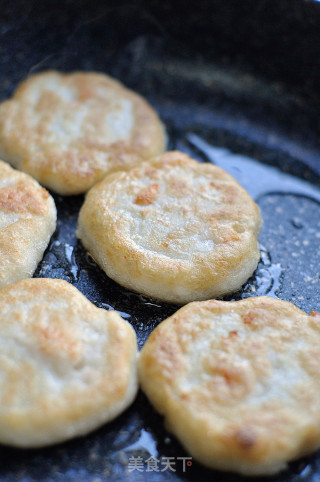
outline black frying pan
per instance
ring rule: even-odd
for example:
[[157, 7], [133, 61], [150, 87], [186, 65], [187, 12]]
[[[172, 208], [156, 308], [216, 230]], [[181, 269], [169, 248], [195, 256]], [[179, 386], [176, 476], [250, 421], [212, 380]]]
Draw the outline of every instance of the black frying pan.
[[[146, 97], [158, 111], [167, 127], [170, 148], [178, 148], [205, 162], [216, 162], [237, 177], [259, 203], [265, 221], [261, 236], [261, 261], [255, 274], [241, 290], [226, 299], [235, 299], [264, 294], [291, 301], [307, 312], [320, 309], [320, 174], [319, 149], [320, 5], [315, 1], [249, 0], [245, 2], [212, 0], [189, 5], [183, 1], [136, 3], [85, 1], [59, 3], [13, 0], [1, 3], [0, 38], [0, 98], [4, 100], [27, 75], [48, 68], [63, 70], [98, 70], [114, 76]], [[113, 422], [85, 437], [41, 450], [17, 450], [1, 447], [0, 479], [4, 481], [60, 480], [69, 481], [127, 480], [131, 481], [200, 480], [229, 481], [242, 479], [238, 476], [207, 470], [194, 462], [184, 467], [182, 458], [189, 455], [163, 427], [162, 421], [141, 393], [131, 408]], [[62, 278], [72, 283], [98, 306], [117, 310], [135, 326], [140, 346], [158, 323], [176, 311], [177, 307], [149, 299], [121, 288], [104, 274], [87, 254], [75, 237], [75, 227], [83, 196], [67, 198], [54, 196], [58, 210], [58, 228], [35, 275]], [[316, 455], [291, 463], [289, 470], [270, 479], [280, 481], [316, 481], [320, 476], [320, 455]], [[151, 455], [160, 459], [159, 471], [146, 471], [147, 465], [133, 470], [132, 457], [147, 460]], [[173, 457], [172, 469], [162, 470], [167, 457]]]

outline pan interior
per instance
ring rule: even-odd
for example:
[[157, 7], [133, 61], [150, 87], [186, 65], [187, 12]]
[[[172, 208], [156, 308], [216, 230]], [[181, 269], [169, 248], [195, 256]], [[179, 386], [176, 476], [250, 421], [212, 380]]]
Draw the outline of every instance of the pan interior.
[[[240, 291], [224, 299], [239, 299], [259, 295], [268, 295], [293, 302], [305, 311], [320, 310], [319, 288], [320, 244], [320, 170], [317, 137], [318, 116], [309, 101], [281, 83], [264, 80], [239, 67], [231, 67], [199, 59], [176, 58], [163, 49], [163, 40], [150, 34], [137, 36], [122, 45], [103, 44], [100, 16], [88, 23], [79, 21], [78, 30], [74, 27], [63, 46], [57, 34], [63, 34], [66, 25], [63, 19], [55, 34], [52, 30], [45, 31], [46, 21], [35, 25], [35, 33], [43, 33], [43, 44], [32, 40], [31, 34], [13, 35], [19, 30], [9, 18], [7, 37], [16, 60], [14, 70], [10, 58], [2, 57], [8, 69], [0, 74], [1, 95], [4, 99], [27, 74], [50, 68], [65, 70], [100, 70], [116, 77], [148, 98], [159, 113], [167, 128], [170, 149], [180, 149], [202, 162], [213, 162], [226, 169], [243, 184], [260, 206], [264, 222], [260, 238], [261, 260], [255, 274]], [[141, 457], [144, 461], [152, 456], [160, 459], [187, 456], [183, 448], [164, 430], [162, 420], [152, 409], [143, 395], [139, 395], [133, 406], [115, 421], [86, 437], [47, 449], [26, 452], [3, 448], [0, 455], [0, 476], [2, 481], [21, 480], [110, 480], [207, 480], [226, 481], [237, 480], [236, 476], [209, 471], [195, 463], [186, 468], [176, 459], [175, 471], [151, 472], [128, 471], [130, 457]], [[178, 307], [149, 299], [120, 287], [102, 272], [77, 240], [75, 234], [78, 213], [84, 196], [66, 198], [54, 195], [58, 211], [58, 227], [34, 276], [62, 278], [72, 283], [99, 307], [116, 310], [135, 327], [140, 348], [150, 333], [161, 321], [175, 312]], [[282, 481], [296, 480], [312, 481], [320, 471], [320, 459], [316, 456], [291, 464], [289, 471], [271, 479]], [[58, 49], [49, 55], [45, 52], [52, 41]], [[31, 17], [31, 13], [25, 12], [19, 28]]]

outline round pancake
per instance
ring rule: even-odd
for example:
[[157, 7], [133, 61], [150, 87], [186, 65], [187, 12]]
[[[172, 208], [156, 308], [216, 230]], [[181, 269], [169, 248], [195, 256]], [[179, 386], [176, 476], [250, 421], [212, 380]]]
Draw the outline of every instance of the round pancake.
[[45, 186], [62, 195], [67, 195], [83, 193], [108, 173], [121, 169], [126, 169], [163, 151], [165, 147], [165, 136], [163, 126], [154, 110], [142, 97], [127, 89], [119, 82], [103, 74], [91, 72], [79, 72], [64, 74], [53, 71], [48, 71], [30, 77], [19, 86], [13, 97], [0, 105], [0, 156], [14, 166], [30, 174]]
[[87, 433], [120, 414], [133, 400], [137, 391], [137, 344], [134, 329], [115, 312], [99, 309], [91, 303], [75, 288], [63, 280], [38, 278], [20, 281], [0, 290], [0, 442], [19, 447], [39, 447], [59, 442]]
[[200, 163], [178, 151], [171, 151], [127, 171], [112, 174], [91, 189], [80, 212], [77, 233], [83, 244], [108, 276], [127, 288], [151, 297], [180, 304], [220, 296], [238, 289], [251, 276], [257, 265], [260, 256], [257, 239], [261, 221], [259, 209], [246, 191], [225, 171], [209, 163]]
[[142, 388], [156, 409], [164, 416], [168, 429], [174, 433], [191, 455], [206, 466], [248, 475], [269, 475], [284, 469], [289, 461], [311, 452], [320, 446], [320, 380], [319, 371], [320, 349], [320, 316], [309, 316], [290, 303], [266, 297], [257, 297], [236, 302], [208, 301], [191, 303], [160, 324], [150, 336], [142, 350], [139, 363], [139, 375]]
[[56, 208], [53, 199], [46, 190], [28, 175], [11, 168], [8, 164], [0, 161], [0, 288], [15, 281], [32, 276], [43, 254], [56, 227]]

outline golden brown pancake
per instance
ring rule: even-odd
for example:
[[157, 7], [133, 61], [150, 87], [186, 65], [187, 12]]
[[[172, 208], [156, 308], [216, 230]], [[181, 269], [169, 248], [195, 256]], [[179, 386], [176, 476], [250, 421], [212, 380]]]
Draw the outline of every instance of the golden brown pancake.
[[14, 166], [30, 174], [45, 186], [63, 195], [83, 193], [110, 172], [128, 168], [163, 151], [165, 147], [165, 135], [163, 126], [155, 111], [141, 96], [126, 88], [119, 82], [104, 74], [91, 72], [79, 72], [64, 74], [54, 71], [48, 71], [30, 77], [19, 86], [13, 97], [0, 105], [0, 156]]
[[19, 447], [40, 447], [59, 442], [87, 433], [116, 417], [133, 401], [137, 390], [137, 343], [133, 328], [114, 311], [105, 311], [94, 306], [74, 287], [63, 280], [38, 278], [20, 281], [0, 290], [0, 443]]
[[107, 275], [125, 287], [151, 297], [180, 304], [219, 296], [236, 291], [254, 272], [260, 257], [257, 238], [261, 223], [259, 208], [237, 181], [223, 170], [211, 164], [197, 162], [181, 152], [173, 150], [127, 171], [111, 174], [91, 189], [80, 212], [77, 233], [83, 244]]
[[0, 288], [15, 281], [32, 276], [48, 245], [50, 238], [56, 227], [56, 209], [54, 201], [47, 191], [28, 175], [11, 168], [8, 164], [0, 161]]
[[256, 297], [236, 302], [208, 301], [191, 303], [160, 324], [150, 336], [142, 350], [139, 363], [139, 375], [142, 388], [156, 409], [164, 416], [167, 428], [175, 435], [194, 458], [208, 467], [250, 475], [270, 475], [286, 468], [289, 461], [310, 453], [320, 447], [320, 380], [319, 371], [320, 349], [320, 317], [308, 315], [290, 303], [266, 297]]

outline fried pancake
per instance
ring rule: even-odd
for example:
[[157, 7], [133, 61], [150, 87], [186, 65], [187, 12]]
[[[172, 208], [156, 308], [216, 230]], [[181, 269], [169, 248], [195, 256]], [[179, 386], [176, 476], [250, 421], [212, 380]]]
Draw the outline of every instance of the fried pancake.
[[0, 288], [15, 281], [32, 276], [47, 246], [56, 226], [56, 208], [53, 199], [46, 190], [28, 175], [13, 169], [7, 164], [0, 160]]
[[134, 399], [137, 389], [137, 344], [134, 329], [114, 311], [105, 311], [94, 306], [74, 287], [63, 280], [38, 278], [20, 281], [0, 290], [0, 443], [19, 447], [40, 447], [59, 442], [87, 433], [119, 415]]
[[259, 208], [236, 180], [220, 168], [208, 163], [200, 163], [180, 152], [173, 150], [127, 171], [112, 174], [91, 189], [80, 212], [77, 234], [86, 248], [108, 276], [127, 288], [151, 297], [179, 304], [216, 297], [235, 291], [250, 277], [256, 268], [260, 256], [257, 238], [261, 223]]
[[142, 388], [154, 406], [164, 417], [168, 428], [180, 441], [191, 455], [206, 466], [222, 470], [238, 472], [245, 475], [269, 475], [286, 468], [288, 462], [313, 451], [320, 446], [320, 380], [319, 371], [320, 349], [320, 317], [308, 315], [290, 303], [266, 297], [256, 297], [236, 302], [208, 301], [191, 303], [160, 324], [150, 336], [142, 350], [139, 365], [139, 375]]
[[126, 88], [119, 82], [103, 74], [91, 72], [79, 72], [64, 74], [53, 71], [48, 71], [30, 77], [19, 86], [13, 97], [0, 105], [0, 156], [14, 166], [30, 174], [42, 184], [62, 195], [78, 194], [85, 192], [108, 173], [121, 169], [126, 169], [163, 151], [165, 147], [165, 136], [163, 126], [154, 110], [142, 97]]

